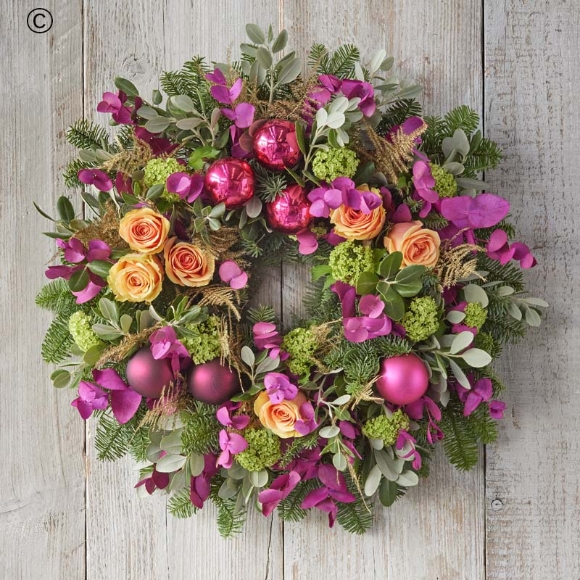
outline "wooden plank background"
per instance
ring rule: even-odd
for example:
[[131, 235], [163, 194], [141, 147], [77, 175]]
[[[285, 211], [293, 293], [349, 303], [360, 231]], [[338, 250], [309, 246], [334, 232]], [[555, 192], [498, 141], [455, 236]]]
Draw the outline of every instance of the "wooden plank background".
[[[1, 0], [0, 110], [5, 129], [0, 134], [0, 289], [4, 338], [0, 346], [0, 439], [3, 475], [0, 491], [0, 577], [9, 580], [127, 580], [256, 580], [325, 580], [334, 578], [408, 580], [579, 580], [580, 488], [578, 417], [580, 398], [580, 310], [574, 291], [580, 283], [577, 190], [580, 174], [578, 147], [580, 87], [580, 7], [577, 0], [365, 0], [347, 3], [342, 0], [183, 0], [119, 2], [115, 0], [51, 0], [44, 3], [55, 19], [50, 33], [34, 35], [25, 24], [33, 3]], [[90, 422], [86, 431], [68, 402], [74, 395], [52, 391], [38, 347], [49, 318], [32, 306], [54, 246], [36, 234], [48, 225], [32, 208], [32, 200], [49, 209], [63, 189], [60, 175], [71, 152], [63, 140], [66, 127], [82, 114], [92, 117], [102, 91], [110, 90], [116, 74], [132, 79], [144, 92], [156, 87], [160, 70], [177, 67], [195, 53], [222, 60], [243, 40], [245, 22], [287, 27], [292, 46], [303, 52], [315, 40], [335, 45], [353, 41], [367, 54], [384, 45], [404, 74], [423, 82], [425, 111], [435, 114], [465, 102], [481, 112], [484, 132], [503, 146], [507, 157], [500, 169], [486, 176], [495, 191], [510, 199], [521, 238], [530, 243], [541, 264], [527, 276], [532, 291], [551, 302], [546, 324], [504, 355], [501, 366], [510, 388], [507, 396], [510, 407], [497, 444], [481, 452], [481, 465], [468, 475], [456, 472], [439, 456], [431, 477], [390, 510], [378, 511], [373, 531], [362, 538], [326, 528], [325, 518], [315, 513], [299, 526], [253, 515], [241, 536], [228, 542], [218, 538], [211, 507], [186, 522], [167, 516], [163, 496], [138, 501], [132, 488], [136, 473], [131, 460], [108, 464], [95, 461]], [[288, 264], [270, 270], [259, 299], [274, 305], [287, 324], [299, 313], [306, 272]]]

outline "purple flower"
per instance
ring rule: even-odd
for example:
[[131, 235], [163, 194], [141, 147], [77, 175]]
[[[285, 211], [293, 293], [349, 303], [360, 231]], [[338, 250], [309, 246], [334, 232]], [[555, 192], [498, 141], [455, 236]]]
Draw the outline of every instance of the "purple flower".
[[374, 91], [373, 87], [370, 83], [362, 81], [349, 79], [342, 80], [340, 90], [347, 99], [360, 98], [358, 105], [359, 110], [362, 112], [364, 116], [369, 117], [375, 113], [376, 107], [376, 103], [374, 99]]
[[112, 190], [113, 184], [107, 173], [101, 170], [93, 168], [87, 168], [79, 171], [77, 175], [79, 180], [84, 184], [93, 185], [100, 191], [106, 192]]
[[97, 386], [91, 383], [84, 381], [80, 381], [78, 389], [78, 397], [71, 402], [71, 405], [77, 409], [84, 420], [89, 418], [94, 410], [105, 410], [108, 406], [108, 394]]
[[452, 198], [446, 198], [441, 201], [441, 214], [454, 225], [458, 228], [462, 229], [467, 228], [477, 229], [493, 227], [506, 217], [510, 208], [509, 202], [498, 196], [488, 193], [484, 193], [474, 198], [467, 196], [460, 196]]
[[303, 451], [288, 465], [288, 469], [295, 471], [300, 474], [303, 480], [308, 480], [316, 477], [321, 457], [321, 453], [320, 448], [316, 447], [310, 450], [307, 449]]
[[491, 418], [500, 419], [503, 417], [503, 412], [506, 408], [506, 404], [498, 400], [490, 401], [493, 394], [493, 388], [492, 381], [488, 378], [484, 377], [476, 381], [469, 390], [459, 385], [456, 386], [457, 393], [459, 398], [464, 404], [464, 416], [469, 416], [484, 402], [489, 402], [488, 407]]
[[489, 403], [489, 413], [491, 417], [497, 420], [503, 418], [503, 414], [507, 406], [504, 402], [498, 400], [494, 400]]
[[242, 86], [242, 79], [238, 78], [229, 90], [225, 84], [220, 84], [212, 86], [210, 90], [212, 97], [217, 101], [223, 104], [231, 105], [239, 96], [241, 92]]
[[221, 69], [215, 68], [213, 72], [205, 75], [205, 79], [217, 85], [226, 85], [226, 78], [224, 74]]
[[169, 485], [170, 479], [170, 473], [162, 473], [157, 471], [154, 464], [153, 470], [150, 476], [139, 481], [135, 486], [135, 489], [139, 487], [144, 486], [148, 494], [152, 495], [156, 489], [165, 489]]
[[273, 480], [269, 488], [262, 491], [258, 494], [258, 499], [262, 506], [262, 514], [267, 517], [272, 513], [282, 500], [286, 498], [294, 489], [301, 480], [300, 476], [295, 470], [279, 476]]
[[248, 447], [248, 443], [241, 435], [234, 433], [230, 433], [224, 429], [222, 429], [219, 434], [219, 444], [222, 451], [217, 460], [217, 464], [227, 469], [231, 467], [233, 463], [233, 456], [243, 451]]
[[357, 190], [355, 184], [351, 179], [344, 177], [340, 177], [332, 181], [331, 187], [320, 187], [313, 190], [308, 194], [308, 198], [311, 203], [310, 212], [311, 216], [325, 218], [329, 217], [331, 209], [336, 209], [342, 205], [346, 206], [366, 214], [370, 213], [382, 204], [382, 197], [375, 194], [369, 191], [361, 191]]
[[282, 338], [274, 324], [265, 322], [260, 322], [253, 325], [253, 341], [257, 348], [261, 350], [266, 349], [271, 349], [269, 354], [270, 358], [275, 358], [279, 356], [284, 361], [289, 355], [280, 351], [280, 346], [282, 342]]
[[418, 217], [424, 217], [431, 211], [432, 205], [439, 201], [439, 197], [436, 191], [432, 190], [435, 186], [435, 180], [432, 175], [430, 167], [425, 161], [417, 161], [413, 166], [413, 182], [415, 189], [416, 197], [417, 197], [425, 202]]
[[110, 401], [113, 414], [119, 423], [123, 424], [128, 422], [135, 414], [141, 403], [142, 396], [134, 391], [124, 382], [116, 371], [110, 368], [101, 370], [93, 370], [93, 378], [98, 385], [110, 391]]
[[298, 393], [298, 387], [292, 384], [287, 376], [281, 373], [272, 372], [265, 374], [264, 381], [264, 385], [270, 401], [275, 404], [282, 402], [284, 400], [291, 400], [295, 398]]
[[177, 374], [183, 367], [189, 364], [190, 356], [186, 348], [177, 338], [176, 332], [172, 326], [165, 326], [152, 333], [149, 339], [151, 345], [150, 349], [154, 359], [158, 360], [163, 359], [171, 359], [171, 365], [174, 374]]
[[498, 229], [492, 233], [487, 244], [487, 255], [491, 258], [497, 260], [503, 265], [507, 264], [512, 258], [520, 262], [520, 266], [524, 269], [534, 267], [537, 263], [535, 258], [531, 253], [527, 245], [519, 242], [515, 242], [510, 246], [508, 242], [508, 235], [504, 230]]
[[232, 415], [232, 412], [237, 410], [241, 407], [241, 403], [235, 403], [228, 401], [219, 407], [218, 411], [216, 413], [216, 417], [221, 424], [227, 427], [231, 427], [238, 430], [242, 430], [247, 427], [250, 421], [250, 417], [246, 415]]
[[216, 457], [214, 454], [204, 454], [204, 467], [202, 473], [197, 476], [192, 476], [190, 482], [190, 501], [197, 509], [202, 509], [205, 501], [207, 500], [210, 494], [211, 484], [211, 480], [217, 472]]
[[336, 519], [337, 511], [336, 501], [343, 503], [351, 503], [357, 500], [355, 496], [348, 491], [344, 477], [335, 467], [327, 464], [319, 465], [317, 476], [323, 486], [308, 493], [302, 502], [300, 508], [307, 509], [315, 507], [329, 514], [329, 527], [333, 527]]
[[430, 444], [443, 439], [444, 434], [436, 422], [440, 422], [442, 417], [440, 408], [437, 405], [432, 399], [426, 396], [424, 396], [415, 402], [405, 406], [405, 412], [411, 419], [418, 420], [423, 418], [424, 413], [426, 413], [428, 418], [427, 433], [427, 439]]
[[123, 105], [127, 98], [125, 94], [121, 91], [116, 95], [110, 92], [103, 93], [102, 101], [98, 103], [97, 112], [110, 113], [114, 121], [120, 124], [131, 124], [131, 109], [128, 107]]
[[421, 456], [415, 446], [417, 440], [405, 430], [401, 430], [397, 438], [396, 445], [397, 450], [401, 451], [408, 446], [409, 451], [401, 457], [411, 460], [413, 469], [418, 470], [421, 468], [422, 462]]
[[199, 197], [203, 190], [204, 180], [203, 176], [197, 173], [191, 175], [183, 172], [177, 172], [169, 176], [166, 181], [166, 187], [168, 192], [175, 193], [180, 197], [190, 203], [192, 203]]
[[233, 110], [225, 108], [221, 109], [222, 114], [234, 122], [235, 126], [241, 129], [248, 128], [253, 123], [255, 111], [255, 107], [249, 103], [243, 102], [237, 105]]
[[172, 143], [169, 139], [158, 136], [149, 132], [143, 127], [135, 127], [135, 135], [138, 139], [147, 143], [151, 148], [153, 155], [157, 157], [157, 156], [171, 153], [181, 146], [178, 144]]
[[301, 255], [309, 255], [315, 252], [318, 248], [318, 243], [316, 235], [312, 231], [308, 230], [303, 230], [295, 235], [299, 243], [299, 247], [298, 250]]
[[241, 270], [237, 263], [231, 260], [229, 260], [224, 262], [220, 265], [219, 272], [220, 279], [224, 282], [229, 284], [232, 289], [239, 290], [243, 288], [247, 285], [248, 279], [247, 273]]
[[302, 417], [302, 419], [296, 421], [294, 427], [297, 432], [304, 436], [314, 431], [318, 427], [318, 423], [316, 423], [314, 409], [310, 401], [305, 401], [300, 407], [300, 414]]

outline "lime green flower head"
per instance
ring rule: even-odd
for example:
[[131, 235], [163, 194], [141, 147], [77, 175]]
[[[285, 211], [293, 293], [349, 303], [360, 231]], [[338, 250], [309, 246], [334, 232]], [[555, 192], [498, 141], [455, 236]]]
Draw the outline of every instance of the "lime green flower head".
[[69, 331], [79, 349], [86, 353], [91, 347], [100, 346], [104, 344], [92, 329], [92, 321], [88, 315], [81, 311], [74, 312], [69, 319]]
[[[161, 184], [165, 185], [167, 178], [172, 174], [183, 170], [183, 166], [179, 164], [175, 158], [170, 158], [164, 159], [158, 158], [154, 158], [147, 163], [144, 170], [144, 184], [146, 189], [147, 189], [154, 185]], [[176, 202], [180, 200], [180, 197], [176, 194], [170, 193], [165, 189], [161, 196], [164, 199], [169, 202]]]
[[487, 318], [487, 311], [480, 303], [475, 302], [473, 303], [468, 303], [464, 310], [465, 316], [463, 323], [468, 326], [477, 328], [478, 330], [482, 327], [485, 322]]
[[368, 246], [364, 246], [353, 240], [348, 240], [336, 246], [332, 251], [329, 258], [329, 264], [332, 271], [332, 275], [335, 279], [346, 283], [355, 286], [360, 276], [363, 272], [374, 272], [375, 265], [372, 248]]
[[393, 445], [397, 440], [400, 431], [408, 429], [409, 425], [409, 417], [400, 410], [397, 410], [390, 418], [383, 414], [371, 419], [364, 424], [362, 430], [363, 435], [371, 439], [378, 439], [383, 441], [385, 446]]
[[329, 183], [339, 177], [353, 177], [359, 164], [359, 160], [355, 152], [346, 148], [330, 148], [326, 150], [319, 149], [314, 156], [312, 164], [312, 169], [315, 176], [319, 179]]
[[246, 440], [249, 446], [243, 451], [236, 455], [236, 459], [240, 466], [249, 471], [260, 471], [275, 464], [281, 458], [280, 439], [273, 433], [264, 429], [249, 429], [243, 432], [243, 436]]
[[295, 328], [285, 335], [281, 348], [285, 351], [288, 352], [290, 356], [287, 362], [287, 365], [291, 373], [298, 375], [304, 375], [309, 373], [311, 368], [314, 363], [314, 353], [316, 352], [318, 345], [316, 338], [311, 330], [303, 328]]
[[437, 332], [439, 325], [439, 311], [435, 300], [431, 297], [427, 296], [413, 299], [410, 304], [409, 309], [403, 318], [402, 324], [405, 328], [408, 337], [415, 342], [426, 340], [430, 336]]
[[430, 167], [432, 175], [435, 181], [435, 189], [440, 197], [448, 198], [456, 195], [458, 187], [454, 176], [444, 168], [436, 164], [431, 164]]
[[219, 317], [212, 315], [204, 322], [196, 324], [185, 324], [186, 335], [180, 339], [190, 354], [195, 364], [202, 364], [221, 356], [221, 344], [219, 330]]

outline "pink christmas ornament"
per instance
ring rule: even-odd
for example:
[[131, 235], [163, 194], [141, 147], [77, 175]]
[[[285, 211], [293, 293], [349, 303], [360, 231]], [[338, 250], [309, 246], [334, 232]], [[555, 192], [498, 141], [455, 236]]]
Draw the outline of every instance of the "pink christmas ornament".
[[128, 362], [126, 372], [127, 381], [131, 388], [142, 396], [150, 398], [159, 398], [163, 390], [174, 378], [170, 359], [154, 359], [149, 346], [145, 346], [138, 351]]
[[425, 394], [428, 388], [429, 376], [425, 363], [417, 356], [413, 354], [408, 354], [384, 359], [381, 363], [381, 368], [379, 378], [376, 383], [376, 389], [381, 397], [392, 404], [402, 406], [415, 402]]
[[301, 157], [301, 153], [297, 142], [294, 123], [286, 120], [271, 120], [264, 123], [257, 131], [254, 136], [253, 146], [256, 157], [261, 164], [267, 168], [274, 171], [281, 171], [287, 168], [292, 168], [297, 164]]
[[241, 391], [241, 385], [239, 377], [237, 373], [226, 366], [221, 365], [219, 359], [215, 359], [209, 362], [194, 366], [188, 378], [188, 388], [193, 397], [202, 402], [213, 405], [219, 405], [226, 402], [233, 396]]
[[240, 159], [230, 158], [224, 158], [216, 161], [209, 167], [205, 176], [204, 185], [209, 196], [214, 204], [224, 203], [227, 209], [236, 209], [241, 207], [254, 196], [254, 176], [252, 168], [247, 162]]
[[295, 234], [308, 227], [313, 217], [309, 214], [310, 203], [307, 198], [307, 194], [306, 190], [298, 185], [292, 185], [285, 190], [273, 201], [266, 204], [266, 213], [268, 225], [274, 230], [284, 233], [291, 234]]

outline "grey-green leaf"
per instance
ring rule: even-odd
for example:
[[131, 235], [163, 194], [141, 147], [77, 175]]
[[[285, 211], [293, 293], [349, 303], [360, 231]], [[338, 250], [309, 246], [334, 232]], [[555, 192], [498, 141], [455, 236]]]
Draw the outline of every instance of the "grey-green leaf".
[[485, 351], [477, 348], [473, 348], [463, 353], [462, 357], [465, 362], [469, 365], [474, 368], [481, 368], [486, 366], [492, 361], [492, 357]]
[[265, 34], [259, 26], [255, 24], [246, 24], [246, 32], [248, 36], [253, 43], [260, 44], [264, 44], [266, 40]]
[[273, 53], [279, 52], [285, 48], [287, 44], [288, 40], [288, 33], [286, 29], [283, 29], [278, 35], [273, 43], [272, 48]]
[[278, 78], [278, 84], [288, 84], [294, 81], [300, 74], [302, 65], [300, 59], [296, 58], [291, 60], [284, 64], [280, 71]]

